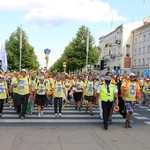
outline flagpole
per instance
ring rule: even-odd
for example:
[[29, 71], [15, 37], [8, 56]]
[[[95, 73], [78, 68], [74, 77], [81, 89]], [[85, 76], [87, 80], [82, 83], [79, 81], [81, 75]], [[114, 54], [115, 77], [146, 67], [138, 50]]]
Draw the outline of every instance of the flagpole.
[[86, 73], [88, 70], [88, 57], [89, 45], [89, 28], [87, 31], [87, 38], [86, 51]]
[[21, 67], [22, 59], [22, 26], [20, 26], [20, 44], [19, 42], [20, 55], [19, 68], [20, 72], [21, 71]]

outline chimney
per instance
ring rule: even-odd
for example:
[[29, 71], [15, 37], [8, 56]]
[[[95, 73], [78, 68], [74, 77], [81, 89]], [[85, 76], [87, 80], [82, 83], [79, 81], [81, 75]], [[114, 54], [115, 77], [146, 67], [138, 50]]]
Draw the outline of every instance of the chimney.
[[146, 17], [146, 19], [145, 17], [143, 21], [144, 25], [149, 24], [150, 24], [150, 17]]

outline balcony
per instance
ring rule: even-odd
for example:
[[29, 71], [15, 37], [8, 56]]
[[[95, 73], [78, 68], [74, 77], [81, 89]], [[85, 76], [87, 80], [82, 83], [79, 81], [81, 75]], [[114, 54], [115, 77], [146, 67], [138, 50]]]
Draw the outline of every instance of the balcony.
[[118, 39], [114, 42], [119, 45], [120, 43], [121, 45], [121, 40], [119, 39]]
[[116, 55], [110, 55], [110, 59], [115, 59], [116, 57]]
[[108, 43], [106, 45], [105, 43], [105, 48], [108, 47], [112, 47], [112, 44]]

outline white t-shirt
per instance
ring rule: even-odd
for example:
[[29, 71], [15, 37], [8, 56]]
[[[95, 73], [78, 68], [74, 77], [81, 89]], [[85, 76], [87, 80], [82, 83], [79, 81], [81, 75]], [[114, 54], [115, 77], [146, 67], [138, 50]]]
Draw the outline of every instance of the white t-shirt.
[[[97, 89], [97, 93], [98, 93], [102, 92], [99, 90], [101, 90], [100, 86], [102, 85], [99, 85]], [[114, 87], [114, 93], [117, 93], [118, 91], [117, 87], [115, 85]], [[107, 90], [107, 85], [105, 84], [104, 84], [106, 88]], [[109, 87], [110, 89], [110, 85], [109, 83]]]

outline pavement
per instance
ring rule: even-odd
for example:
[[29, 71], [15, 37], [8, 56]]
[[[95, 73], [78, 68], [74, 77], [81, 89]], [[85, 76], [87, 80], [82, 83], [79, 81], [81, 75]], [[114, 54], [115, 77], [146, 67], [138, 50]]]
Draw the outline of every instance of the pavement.
[[133, 128], [129, 129], [124, 128], [123, 125], [114, 124], [109, 126], [107, 131], [103, 129], [102, 123], [98, 123], [93, 125], [79, 124], [61, 124], [63, 125], [57, 124], [44, 124], [46, 125], [40, 124], [21, 125], [15, 124], [17, 125], [11, 124], [7, 125], [1, 124], [0, 127], [0, 150], [150, 150], [150, 126], [145, 124], [141, 125], [137, 124], [133, 124]]

